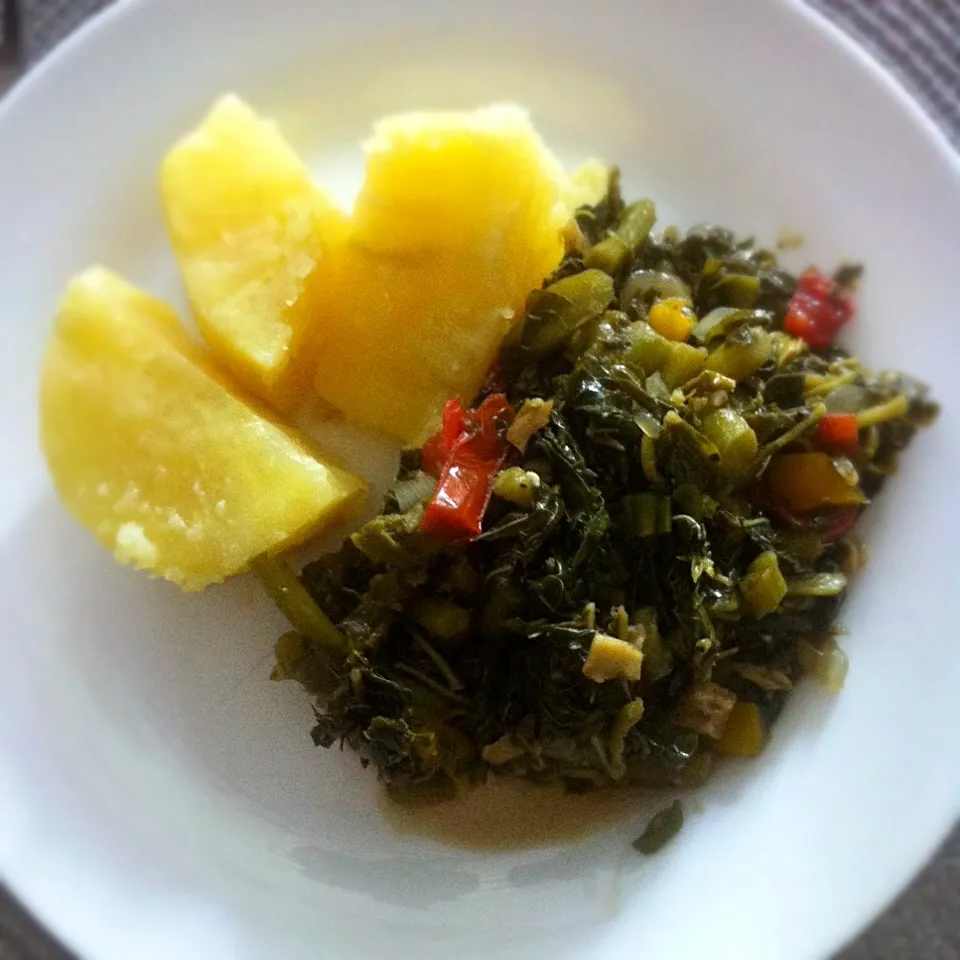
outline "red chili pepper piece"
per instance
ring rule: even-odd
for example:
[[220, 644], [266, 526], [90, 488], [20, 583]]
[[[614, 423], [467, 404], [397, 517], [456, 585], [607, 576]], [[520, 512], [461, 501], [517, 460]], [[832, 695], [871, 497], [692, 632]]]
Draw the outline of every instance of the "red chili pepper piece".
[[837, 290], [835, 283], [814, 268], [809, 268], [799, 279], [796, 291], [790, 302], [784, 322], [784, 331], [803, 339], [815, 349], [821, 350], [830, 347], [834, 342], [841, 327], [851, 320], [854, 313], [854, 304], [847, 295]]
[[458, 443], [461, 448], [467, 446], [472, 454], [479, 457], [500, 457], [506, 448], [498, 429], [498, 421], [512, 419], [513, 414], [503, 393], [488, 395], [477, 408], [466, 415], [465, 426], [466, 435], [462, 436]]
[[828, 299], [832, 294], [834, 285], [833, 281], [814, 267], [810, 267], [799, 277], [798, 288], [813, 297], [823, 300]]
[[425, 443], [421, 451], [422, 467], [424, 471], [432, 476], [438, 477], [442, 469], [445, 458], [442, 439], [442, 435], [439, 431]]
[[444, 412], [444, 425], [439, 435], [441, 440], [432, 437], [424, 449], [425, 463], [428, 451], [432, 460], [445, 446], [459, 410], [460, 432], [448, 447], [435, 492], [424, 513], [420, 527], [421, 531], [445, 540], [456, 540], [478, 535], [481, 531], [482, 519], [492, 492], [492, 482], [506, 455], [506, 445], [499, 426], [512, 420], [513, 412], [502, 393], [488, 396], [475, 410], [464, 412], [462, 406], [455, 408], [449, 401]]
[[447, 454], [452, 450], [453, 446], [463, 431], [467, 414], [459, 397], [454, 397], [445, 403], [443, 414], [441, 432], [444, 449]]
[[824, 543], [830, 543], [839, 539], [849, 532], [855, 524], [859, 516], [860, 510], [855, 507], [848, 507], [837, 511], [831, 518], [823, 532], [821, 538]]
[[500, 466], [500, 459], [480, 459], [466, 455], [459, 457], [452, 457], [442, 472], [434, 495], [425, 511], [420, 527], [421, 532], [452, 542], [481, 534], [482, 519], [491, 495], [492, 481]]
[[815, 438], [818, 446], [829, 452], [855, 456], [859, 450], [858, 436], [859, 430], [855, 414], [835, 413], [824, 415], [817, 425]]
[[447, 401], [444, 407], [441, 429], [427, 441], [422, 450], [422, 464], [425, 471], [434, 476], [439, 476], [447, 459], [464, 430], [466, 413], [459, 396]]

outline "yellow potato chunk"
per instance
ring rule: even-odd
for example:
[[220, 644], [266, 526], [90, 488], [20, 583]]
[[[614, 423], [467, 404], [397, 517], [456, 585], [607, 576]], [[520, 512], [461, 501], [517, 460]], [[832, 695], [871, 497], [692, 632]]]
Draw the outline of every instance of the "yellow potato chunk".
[[562, 203], [571, 214], [582, 206], [595, 206], [606, 196], [609, 184], [610, 168], [594, 157], [586, 161], [564, 180], [561, 189]]
[[320, 396], [360, 423], [411, 445], [420, 445], [436, 427], [445, 400], [458, 394], [468, 404], [479, 388], [505, 334], [523, 308], [526, 297], [557, 266], [563, 251], [561, 231], [570, 214], [560, 193], [564, 178], [558, 162], [545, 148], [524, 111], [514, 106], [496, 106], [465, 113], [413, 113], [383, 119], [366, 145], [366, 178], [356, 203], [350, 236], [339, 259], [333, 296], [335, 317], [318, 327], [316, 389]]
[[161, 190], [168, 230], [199, 328], [215, 355], [256, 395], [283, 409], [294, 406], [304, 385], [309, 384], [309, 368], [301, 369], [305, 360], [304, 343], [327, 302], [322, 269], [344, 236], [347, 219], [311, 181], [307, 169], [273, 123], [260, 117], [238, 97], [229, 94], [218, 101], [200, 125], [171, 149], [161, 167]]
[[40, 404], [41, 441], [57, 491], [70, 512], [124, 563], [168, 579], [189, 590], [201, 589], [245, 568], [252, 557], [293, 546], [360, 505], [366, 491], [362, 479], [323, 459], [302, 437], [251, 405], [213, 365], [207, 351], [188, 337], [169, 307], [104, 269], [93, 268], [72, 279], [63, 298], [43, 365]]

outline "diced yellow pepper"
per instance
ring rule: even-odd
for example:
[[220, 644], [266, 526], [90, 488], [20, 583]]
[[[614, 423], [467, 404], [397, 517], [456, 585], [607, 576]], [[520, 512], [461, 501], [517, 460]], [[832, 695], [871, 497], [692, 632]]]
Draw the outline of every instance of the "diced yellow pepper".
[[867, 501], [858, 485], [851, 485], [836, 468], [828, 454], [821, 452], [802, 452], [777, 455], [767, 470], [766, 479], [774, 496], [791, 512], [800, 513], [821, 509], [862, 505]]
[[650, 309], [648, 316], [648, 322], [653, 329], [667, 339], [678, 342], [685, 342], [697, 320], [691, 306], [687, 301], [680, 298], [668, 298], [656, 302]]
[[723, 734], [716, 744], [717, 752], [727, 756], [752, 757], [760, 753], [766, 741], [766, 732], [756, 704], [739, 701], [733, 707]]

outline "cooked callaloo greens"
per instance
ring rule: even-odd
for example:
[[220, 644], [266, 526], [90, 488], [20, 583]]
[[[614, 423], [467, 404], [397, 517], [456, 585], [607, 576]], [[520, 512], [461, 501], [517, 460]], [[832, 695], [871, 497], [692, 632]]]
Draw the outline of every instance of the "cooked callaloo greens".
[[[293, 626], [277, 643], [274, 678], [298, 680], [317, 700], [313, 740], [323, 747], [346, 743], [393, 789], [453, 793], [456, 781], [481, 781], [492, 772], [588, 791], [616, 783], [676, 789], [701, 784], [721, 757], [758, 754], [793, 687], [807, 674], [833, 692], [842, 687], [847, 662], [836, 641], [838, 611], [865, 552], [853, 535], [856, 521], [896, 466], [898, 454], [937, 411], [922, 384], [899, 373], [872, 373], [833, 341], [850, 317], [859, 268], [844, 265], [830, 278], [812, 269], [797, 278], [779, 267], [773, 254], [718, 227], [655, 233], [652, 202], [623, 203], [615, 170], [602, 203], [580, 209], [566, 232], [567, 252], [555, 274], [530, 296], [479, 396], [468, 409], [455, 399], [447, 403], [441, 429], [421, 450], [408, 451], [382, 514], [354, 534], [338, 553], [308, 565], [298, 579], [280, 559], [261, 559], [257, 570]], [[637, 844], [655, 850], [683, 821], [672, 806]]]

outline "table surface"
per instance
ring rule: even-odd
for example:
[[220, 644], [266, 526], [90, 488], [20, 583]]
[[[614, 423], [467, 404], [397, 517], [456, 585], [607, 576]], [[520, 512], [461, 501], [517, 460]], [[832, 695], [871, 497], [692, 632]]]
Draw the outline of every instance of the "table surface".
[[[960, 149], [960, 0], [808, 0], [857, 39], [899, 78]], [[924, 872], [877, 922], [835, 960], [960, 960], [960, 832], [959, 828]], [[0, 0], [0, 94], [11, 84], [25, 65], [34, 61], [109, 0]], [[72, 960], [32, 919], [12, 897], [0, 890], [0, 960]], [[18, 43], [15, 57], [10, 48], [12, 27], [16, 29]]]

